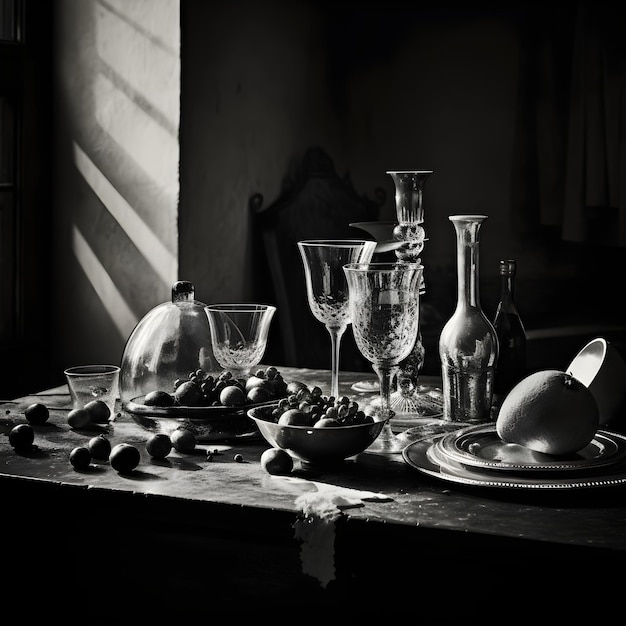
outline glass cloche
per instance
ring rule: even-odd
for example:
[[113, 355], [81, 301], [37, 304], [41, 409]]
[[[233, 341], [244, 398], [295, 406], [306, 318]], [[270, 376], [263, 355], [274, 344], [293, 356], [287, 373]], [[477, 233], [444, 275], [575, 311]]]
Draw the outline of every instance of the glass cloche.
[[207, 373], [215, 373], [221, 371], [213, 354], [210, 330], [207, 316], [204, 310], [205, 304], [195, 299], [195, 287], [190, 281], [178, 281], [172, 285], [172, 299], [153, 308], [139, 322], [129, 336], [122, 355], [120, 378], [120, 396], [123, 408], [131, 413], [133, 404], [142, 402], [142, 398], [148, 393], [158, 390], [173, 392], [176, 379], [187, 379], [190, 373], [200, 369]]

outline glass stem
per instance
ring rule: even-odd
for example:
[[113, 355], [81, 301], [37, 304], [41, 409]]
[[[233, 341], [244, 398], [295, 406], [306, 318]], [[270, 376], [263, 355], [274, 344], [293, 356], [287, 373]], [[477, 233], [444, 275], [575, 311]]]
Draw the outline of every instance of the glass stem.
[[341, 339], [347, 326], [335, 327], [326, 326], [330, 335], [331, 341], [331, 388], [330, 395], [337, 399], [339, 396], [339, 363]]
[[393, 380], [397, 376], [399, 369], [398, 365], [390, 366], [386, 366], [378, 364], [374, 364], [373, 367], [378, 376], [380, 385], [380, 404], [381, 416], [384, 418], [389, 418], [393, 416], [390, 399], [392, 389], [391, 389]]

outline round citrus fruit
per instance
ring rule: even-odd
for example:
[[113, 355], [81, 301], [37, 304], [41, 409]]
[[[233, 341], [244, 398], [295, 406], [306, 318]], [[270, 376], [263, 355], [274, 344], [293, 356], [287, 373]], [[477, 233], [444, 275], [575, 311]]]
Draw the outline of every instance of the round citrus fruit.
[[49, 416], [49, 411], [47, 407], [43, 404], [39, 403], [35, 403], [30, 405], [25, 409], [24, 413], [27, 420], [30, 424], [34, 424], [39, 425], [44, 423], [48, 420]]
[[195, 449], [196, 443], [196, 437], [191, 431], [184, 428], [178, 428], [171, 433], [170, 438], [172, 445], [178, 452], [189, 453]]
[[75, 448], [70, 452], [69, 459], [72, 466], [76, 469], [86, 469], [90, 464], [92, 456], [88, 448], [81, 446]]
[[34, 432], [32, 428], [29, 424], [20, 424], [13, 427], [9, 433], [9, 442], [12, 447], [17, 450], [24, 450], [30, 448], [34, 441]]
[[121, 474], [132, 472], [138, 465], [140, 460], [140, 454], [138, 449], [133, 445], [125, 443], [121, 443], [114, 446], [111, 451], [109, 458], [109, 461], [112, 467]]
[[158, 433], [150, 436], [146, 443], [146, 450], [151, 457], [157, 459], [164, 459], [170, 452], [172, 448], [172, 442], [169, 436], [163, 433]]
[[496, 422], [496, 432], [503, 441], [518, 444], [539, 452], [557, 455], [569, 454], [581, 450], [593, 439], [599, 424], [599, 411], [596, 400], [590, 390], [581, 382], [567, 373], [559, 370], [541, 370], [526, 377], [514, 386], [502, 403]]
[[109, 408], [105, 402], [101, 400], [94, 400], [85, 404], [84, 409], [89, 413], [91, 417], [91, 421], [95, 423], [106, 423], [110, 417], [111, 413]]
[[91, 415], [86, 409], [76, 408], [78, 409], [73, 409], [68, 413], [67, 420], [68, 424], [74, 429], [79, 429], [87, 427], [91, 422]]
[[293, 470], [293, 460], [290, 454], [286, 451], [280, 448], [269, 448], [262, 453], [260, 461], [263, 469], [270, 474], [275, 475], [287, 475]]
[[88, 448], [93, 459], [104, 460], [104, 461], [108, 460], [111, 450], [111, 442], [103, 435], [98, 435], [91, 438], [88, 443]]

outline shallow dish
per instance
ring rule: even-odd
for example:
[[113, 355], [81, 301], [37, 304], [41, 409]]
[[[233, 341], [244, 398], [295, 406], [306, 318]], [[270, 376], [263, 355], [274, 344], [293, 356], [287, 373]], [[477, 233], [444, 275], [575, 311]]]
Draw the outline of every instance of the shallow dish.
[[453, 483], [469, 486], [505, 489], [542, 491], [556, 491], [589, 489], [620, 486], [626, 484], [626, 462], [620, 462], [589, 475], [583, 473], [550, 475], [538, 474], [520, 474], [501, 472], [496, 473], [471, 467], [442, 458], [435, 445], [441, 434], [418, 440], [407, 446], [402, 453], [404, 461], [412, 468], [425, 475]]
[[495, 425], [488, 424], [468, 427], [442, 436], [435, 445], [442, 458], [451, 460], [473, 468], [511, 472], [555, 472], [586, 471], [602, 468], [626, 459], [626, 442], [622, 437], [600, 429], [587, 446], [575, 453], [565, 456], [544, 454], [514, 443], [508, 443], [501, 440], [496, 431]]
[[275, 399], [267, 402], [236, 407], [220, 406], [190, 407], [177, 405], [166, 407], [151, 406], [143, 404], [144, 395], [131, 400], [127, 403], [126, 410], [137, 423], [151, 432], [162, 432], [169, 435], [177, 428], [183, 426], [195, 433], [197, 441], [225, 441], [237, 438], [261, 438], [255, 423], [248, 415], [248, 410], [252, 408], [265, 407], [272, 409], [276, 406], [279, 400]]
[[284, 449], [293, 457], [307, 463], [324, 465], [341, 463], [346, 459], [362, 452], [373, 443], [380, 433], [385, 422], [381, 421], [357, 425], [322, 428], [315, 428], [307, 426], [281, 425], [273, 421], [271, 415], [273, 407], [256, 407], [248, 410], [248, 415], [256, 424], [261, 434], [271, 446]]

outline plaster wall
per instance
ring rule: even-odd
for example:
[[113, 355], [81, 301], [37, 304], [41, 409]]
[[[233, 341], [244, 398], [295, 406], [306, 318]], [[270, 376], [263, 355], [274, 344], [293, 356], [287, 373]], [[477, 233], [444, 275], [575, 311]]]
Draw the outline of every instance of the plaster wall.
[[[526, 62], [522, 16], [514, 2], [510, 10], [470, 10], [454, 2], [428, 7], [399, 2], [381, 2], [368, 8], [349, 2], [270, 1], [240, 0], [218, 3], [195, 0], [57, 0], [57, 147], [55, 352], [63, 363], [119, 361], [132, 322], [169, 297], [169, 278], [193, 281], [199, 301], [249, 301], [260, 283], [270, 281], [263, 260], [256, 257], [248, 210], [249, 195], [261, 192], [269, 204], [279, 196], [285, 175], [311, 144], [320, 145], [330, 154], [340, 175], [348, 172], [358, 192], [372, 196], [378, 186], [388, 194], [380, 219], [394, 219], [393, 186], [386, 169], [434, 169], [424, 192], [426, 243], [423, 258], [426, 266], [427, 296], [443, 321], [452, 314], [456, 295], [455, 239], [448, 215], [475, 211], [489, 216], [481, 231], [480, 275], [482, 308], [492, 318], [499, 294], [498, 259], [518, 258], [518, 305], [528, 328], [616, 317], [620, 290], [607, 289], [599, 268], [608, 263], [618, 272], [624, 269], [624, 255], [612, 250], [584, 251], [532, 226], [537, 209], [524, 156], [532, 129], [525, 101]], [[159, 126], [162, 143], [146, 139], [148, 130], [132, 123], [117, 138], [106, 132], [93, 99], [103, 77], [128, 96]], [[160, 243], [148, 253], [111, 212], [76, 164], [76, 144]], [[121, 16], [136, 28], [136, 38], [163, 29], [152, 41], [163, 56], [147, 57], [127, 37], [112, 38], [108, 50], [121, 65], [114, 69], [98, 47], [94, 15], [107, 14], [113, 24]], [[108, 304], [75, 258], [72, 229], [75, 224], [107, 273]], [[138, 166], [136, 156], [147, 152], [166, 175], [154, 177]], [[163, 59], [178, 56], [177, 28], [180, 11], [180, 73], [163, 74]], [[157, 91], [137, 94], [137, 85], [145, 82]], [[105, 119], [114, 120], [123, 112], [111, 106]], [[164, 108], [157, 106], [149, 94], [168, 103]]]

